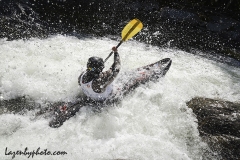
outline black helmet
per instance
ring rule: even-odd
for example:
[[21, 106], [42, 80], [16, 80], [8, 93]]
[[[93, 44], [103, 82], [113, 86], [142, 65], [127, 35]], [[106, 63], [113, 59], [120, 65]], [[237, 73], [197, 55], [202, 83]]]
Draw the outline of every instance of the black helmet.
[[102, 58], [98, 57], [90, 57], [88, 60], [87, 64], [87, 68], [89, 71], [93, 71], [94, 72], [99, 73], [103, 70], [104, 66], [104, 62]]

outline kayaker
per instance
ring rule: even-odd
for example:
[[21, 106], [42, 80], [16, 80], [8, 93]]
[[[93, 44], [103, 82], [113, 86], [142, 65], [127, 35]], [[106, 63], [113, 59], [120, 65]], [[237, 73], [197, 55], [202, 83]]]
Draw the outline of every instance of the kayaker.
[[78, 82], [86, 96], [93, 100], [99, 101], [103, 101], [110, 97], [113, 91], [113, 85], [112, 83], [117, 76], [119, 72], [121, 67], [120, 58], [116, 47], [113, 47], [112, 50], [114, 53], [114, 62], [108, 71], [102, 72], [104, 68], [104, 62], [102, 58], [98, 57], [90, 57], [88, 60], [87, 65], [87, 69], [79, 76], [78, 81]]

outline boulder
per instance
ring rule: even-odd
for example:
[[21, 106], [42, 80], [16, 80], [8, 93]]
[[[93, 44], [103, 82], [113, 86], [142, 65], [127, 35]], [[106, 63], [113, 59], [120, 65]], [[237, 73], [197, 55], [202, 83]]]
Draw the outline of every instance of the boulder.
[[196, 97], [187, 102], [187, 106], [192, 109], [196, 116], [198, 121], [198, 128], [201, 136], [205, 142], [207, 142], [212, 151], [220, 155], [224, 159], [240, 159], [240, 103], [235, 103], [227, 101], [211, 99], [207, 98]]
[[187, 10], [184, 10], [176, 9], [172, 8], [165, 7], [161, 9], [160, 16], [161, 18], [170, 20], [174, 21], [178, 23], [186, 23], [194, 25], [197, 25], [202, 23], [200, 19], [195, 13], [186, 11]]
[[2, 100], [0, 96], [0, 115], [5, 113], [22, 114], [23, 114], [27, 111], [32, 110], [36, 108], [41, 107], [40, 104], [37, 103], [32, 100], [28, 97], [26, 96], [22, 96], [24, 97], [19, 97], [15, 99], [3, 100]]
[[209, 18], [210, 20], [207, 24], [207, 29], [214, 32], [219, 32], [230, 29], [231, 28], [236, 29], [238, 29], [234, 27], [237, 25], [239, 25], [239, 22], [229, 17], [219, 16], [212, 16]]

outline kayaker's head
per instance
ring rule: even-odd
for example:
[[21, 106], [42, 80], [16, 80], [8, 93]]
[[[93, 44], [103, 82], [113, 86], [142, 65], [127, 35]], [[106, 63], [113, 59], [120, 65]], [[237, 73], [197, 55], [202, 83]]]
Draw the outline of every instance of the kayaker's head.
[[99, 74], [104, 68], [104, 62], [102, 58], [98, 57], [91, 57], [88, 59], [87, 66], [87, 71], [93, 72], [95, 74]]

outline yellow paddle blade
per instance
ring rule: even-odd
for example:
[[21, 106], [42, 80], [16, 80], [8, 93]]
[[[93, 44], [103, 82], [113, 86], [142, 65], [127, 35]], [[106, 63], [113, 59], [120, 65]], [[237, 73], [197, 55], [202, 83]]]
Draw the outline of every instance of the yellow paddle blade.
[[140, 31], [143, 27], [143, 25], [141, 21], [137, 19], [134, 19], [132, 20], [126, 25], [122, 31], [122, 41], [125, 41], [131, 38]]

